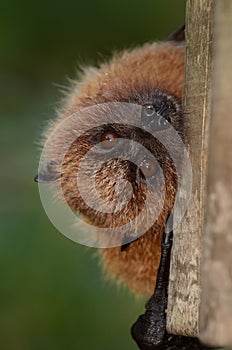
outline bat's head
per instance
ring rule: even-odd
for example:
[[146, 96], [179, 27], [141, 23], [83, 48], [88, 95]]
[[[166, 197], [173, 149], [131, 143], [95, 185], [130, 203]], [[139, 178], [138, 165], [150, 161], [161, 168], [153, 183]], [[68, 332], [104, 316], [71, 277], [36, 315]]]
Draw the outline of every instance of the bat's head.
[[[59, 180], [64, 198], [73, 211], [81, 214], [85, 220], [99, 230], [103, 228], [110, 231], [116, 228], [120, 232], [116, 247], [102, 250], [105, 265], [112, 275], [127, 283], [134, 290], [141, 293], [150, 293], [154, 287], [160, 256], [160, 242], [167, 218], [173, 207], [176, 195], [178, 178], [175, 163], [169, 151], [169, 146], [177, 158], [181, 156], [180, 142], [173, 138], [173, 130], [181, 137], [183, 136], [182, 99], [184, 71], [184, 46], [181, 37], [183, 30], [178, 30], [167, 42], [147, 44], [142, 47], [115, 55], [109, 63], [104, 63], [98, 68], [89, 68], [85, 70], [80, 80], [74, 83], [71, 91], [68, 95], [59, 117], [49, 130], [46, 137], [57, 128], [56, 136], [52, 139], [50, 156], [51, 160], [38, 176], [39, 181]], [[60, 154], [64, 154], [58, 174], [56, 168]], [[137, 223], [123, 231], [122, 227], [132, 222]], [[134, 240], [126, 249], [121, 249], [122, 243], [128, 243]], [[108, 211], [105, 207], [107, 202]]]

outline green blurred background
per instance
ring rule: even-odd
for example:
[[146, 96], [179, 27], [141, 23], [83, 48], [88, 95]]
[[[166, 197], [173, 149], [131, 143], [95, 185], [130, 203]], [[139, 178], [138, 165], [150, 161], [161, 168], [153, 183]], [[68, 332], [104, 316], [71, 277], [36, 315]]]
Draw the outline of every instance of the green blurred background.
[[184, 21], [185, 0], [146, 0], [115, 0], [55, 1], [3, 0], [0, 4], [0, 119], [1, 160], [0, 249], [0, 350], [88, 350], [92, 349], [99, 350], [138, 349], [130, 337], [129, 329], [131, 325], [144, 308], [144, 300], [136, 300], [127, 290], [120, 290], [114, 285], [104, 281], [98, 262], [94, 257], [95, 249], [87, 249], [74, 243], [63, 236], [53, 227], [42, 208], [37, 188], [33, 178], [37, 171], [39, 153], [35, 145], [48, 119], [55, 115], [54, 110], [61, 96], [57, 86], [67, 84], [67, 77], [73, 77], [79, 64], [96, 64], [103, 59], [110, 57], [112, 51], [133, 46], [156, 39], [162, 40], [174, 29]]

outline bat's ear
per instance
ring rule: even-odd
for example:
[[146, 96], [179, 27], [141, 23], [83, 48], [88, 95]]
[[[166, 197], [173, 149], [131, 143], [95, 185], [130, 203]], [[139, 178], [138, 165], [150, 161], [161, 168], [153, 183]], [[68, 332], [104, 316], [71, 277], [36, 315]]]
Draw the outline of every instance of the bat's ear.
[[40, 183], [50, 183], [60, 179], [61, 175], [60, 174], [57, 170], [57, 164], [53, 161], [49, 161], [51, 162], [46, 163], [40, 170], [38, 174], [35, 176], [34, 181]]
[[185, 23], [183, 24], [175, 31], [170, 35], [168, 36], [167, 40], [170, 41], [174, 41], [178, 42], [185, 41]]

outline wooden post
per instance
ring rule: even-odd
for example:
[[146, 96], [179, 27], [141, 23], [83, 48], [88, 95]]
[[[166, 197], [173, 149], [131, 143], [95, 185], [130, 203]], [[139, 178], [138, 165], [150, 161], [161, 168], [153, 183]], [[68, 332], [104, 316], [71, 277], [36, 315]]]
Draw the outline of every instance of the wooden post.
[[206, 219], [203, 243], [202, 280], [202, 298], [200, 311], [200, 336], [202, 341], [210, 345], [223, 346], [232, 346], [232, 0], [221, 0], [216, 2], [215, 21], [214, 52], [213, 86], [212, 93], [212, 120], [210, 128], [209, 158], [208, 177], [208, 186], [206, 198]]
[[169, 333], [193, 336], [199, 336], [200, 277], [201, 240], [203, 231], [206, 176], [206, 165], [208, 150], [208, 134], [210, 118], [211, 71], [212, 69], [212, 56], [211, 51], [212, 41], [214, 5], [214, 0], [187, 0], [186, 23], [186, 62], [185, 77], [184, 108], [185, 114], [184, 121], [186, 137], [186, 142], [189, 152], [193, 173], [193, 184], [192, 197], [188, 208], [186, 214], [178, 228], [174, 232], [174, 237], [171, 264], [167, 318], [167, 329]]

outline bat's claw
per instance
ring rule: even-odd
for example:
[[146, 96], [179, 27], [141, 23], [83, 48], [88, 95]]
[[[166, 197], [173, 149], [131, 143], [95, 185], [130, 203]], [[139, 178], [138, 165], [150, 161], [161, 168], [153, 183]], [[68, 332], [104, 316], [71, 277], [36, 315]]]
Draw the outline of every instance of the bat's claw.
[[213, 349], [202, 345], [197, 338], [187, 337], [168, 334], [166, 330], [166, 313], [168, 294], [168, 283], [169, 275], [170, 259], [173, 235], [172, 226], [172, 216], [169, 216], [163, 237], [161, 247], [162, 251], [160, 264], [157, 277], [156, 286], [153, 294], [146, 304], [146, 310], [145, 314], [141, 315], [132, 327], [130, 331], [140, 350], [190, 350], [204, 350]]

